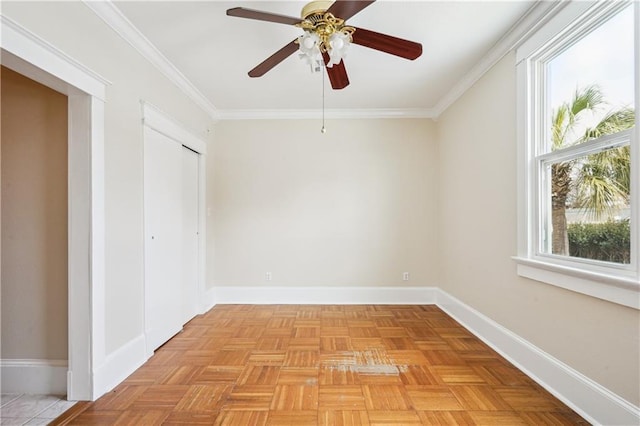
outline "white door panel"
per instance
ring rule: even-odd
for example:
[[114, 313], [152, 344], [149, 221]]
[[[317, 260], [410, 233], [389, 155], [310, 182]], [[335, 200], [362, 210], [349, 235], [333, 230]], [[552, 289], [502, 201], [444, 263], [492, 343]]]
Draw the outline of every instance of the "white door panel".
[[182, 177], [181, 144], [145, 126], [144, 145], [144, 206], [145, 308], [145, 332], [147, 340], [147, 352], [150, 353], [180, 331], [183, 323], [182, 294], [182, 201], [181, 197], [182, 187]]
[[183, 316], [182, 323], [186, 323], [198, 314], [198, 252], [199, 240], [198, 217], [199, 207], [198, 203], [199, 189], [199, 168], [198, 163], [200, 155], [183, 146], [182, 151], [182, 273]]

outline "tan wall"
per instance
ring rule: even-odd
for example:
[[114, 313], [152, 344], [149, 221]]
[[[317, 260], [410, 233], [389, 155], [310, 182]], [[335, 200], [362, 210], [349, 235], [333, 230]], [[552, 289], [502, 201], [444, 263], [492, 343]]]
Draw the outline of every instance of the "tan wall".
[[[434, 284], [437, 259], [435, 236], [437, 173], [437, 156], [432, 120], [390, 120], [335, 120], [327, 123], [328, 133], [321, 135], [319, 120], [287, 120], [225, 121], [217, 124], [209, 158], [208, 200], [213, 209], [208, 225], [209, 285], [224, 286], [265, 285], [280, 286], [422, 286]], [[404, 270], [410, 272], [411, 281], [401, 281]], [[265, 272], [272, 272], [273, 281], [265, 281]]]
[[67, 359], [67, 97], [3, 67], [1, 77], [1, 114], [2, 126], [0, 142], [1, 156], [1, 193], [2, 227], [1, 296], [2, 302], [1, 359]]
[[516, 254], [516, 91], [515, 54], [510, 54], [500, 62], [458, 101], [438, 120], [437, 127], [441, 166], [440, 189], [440, 203], [441, 285], [443, 289], [587, 376], [636, 405], [640, 405], [640, 311], [519, 277], [512, 256]]

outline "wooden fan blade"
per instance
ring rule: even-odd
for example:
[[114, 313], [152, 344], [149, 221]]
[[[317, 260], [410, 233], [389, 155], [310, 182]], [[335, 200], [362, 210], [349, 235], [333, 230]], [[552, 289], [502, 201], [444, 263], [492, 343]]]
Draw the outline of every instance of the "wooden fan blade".
[[227, 9], [226, 15], [230, 16], [272, 22], [284, 24], [294, 25], [300, 23], [301, 19], [293, 17], [245, 8], [239, 7]]
[[350, 18], [355, 15], [374, 2], [376, 0], [336, 0], [330, 7], [327, 12], [331, 13], [336, 17], [341, 19], [346, 20]]
[[289, 43], [251, 70], [248, 74], [251, 77], [260, 77], [280, 63], [285, 59], [298, 50], [298, 44], [296, 43], [296, 39], [295, 39]]
[[352, 36], [353, 43], [404, 58], [413, 60], [422, 55], [422, 44], [360, 28], [356, 28]]
[[323, 57], [325, 64], [325, 68], [326, 70], [333, 89], [338, 90], [345, 88], [349, 85], [349, 81], [343, 59], [340, 63], [334, 65], [330, 68], [326, 66], [330, 60], [328, 53], [324, 52]]

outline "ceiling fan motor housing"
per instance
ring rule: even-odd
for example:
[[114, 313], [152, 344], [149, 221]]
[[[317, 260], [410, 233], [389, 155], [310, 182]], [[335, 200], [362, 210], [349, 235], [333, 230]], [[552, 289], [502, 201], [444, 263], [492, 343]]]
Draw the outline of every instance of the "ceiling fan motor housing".
[[313, 15], [318, 15], [322, 16], [329, 8], [335, 1], [328, 0], [330, 1], [324, 0], [315, 0], [317, 1], [312, 1], [304, 6], [301, 12], [301, 16], [302, 20], [307, 19]]

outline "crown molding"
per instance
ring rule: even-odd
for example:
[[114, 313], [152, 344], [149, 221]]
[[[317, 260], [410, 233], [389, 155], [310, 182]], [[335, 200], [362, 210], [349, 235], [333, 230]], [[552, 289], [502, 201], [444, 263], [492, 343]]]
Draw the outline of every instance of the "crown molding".
[[525, 41], [531, 34], [537, 30], [569, 3], [569, 0], [556, 0], [554, 1], [539, 1], [535, 3], [519, 21], [510, 28], [510, 29], [490, 50], [446, 95], [441, 98], [433, 109], [435, 120], [441, 115], [499, 61], [509, 52]]
[[[436, 120], [442, 114], [500, 60], [510, 51], [518, 46], [530, 35], [568, 4], [570, 0], [555, 0], [551, 1], [538, 1], [527, 12], [459, 82], [440, 99], [434, 107], [418, 109], [338, 109], [325, 111], [325, 117], [332, 119], [372, 119], [395, 118], [430, 118]], [[187, 96], [191, 99], [214, 119], [225, 120], [268, 119], [315, 119], [321, 115], [321, 110], [297, 110], [293, 109], [263, 110], [254, 109], [242, 110], [219, 110], [134, 26], [110, 0], [99, 1], [83, 0], [83, 2], [112, 28], [119, 35], [155, 66]]]
[[[326, 119], [388, 119], [411, 118], [435, 118], [433, 110], [429, 109], [327, 109], [324, 114]], [[221, 120], [246, 120], [250, 119], [255, 120], [270, 119], [274, 120], [283, 119], [317, 119], [322, 117], [322, 110], [318, 109], [278, 109], [274, 110], [264, 109], [252, 109], [250, 110], [219, 110], [217, 118]]]
[[187, 96], [214, 119], [218, 118], [218, 112], [213, 104], [169, 61], [138, 29], [132, 22], [128, 20], [116, 6], [110, 0], [98, 1], [83, 0], [84, 4], [106, 23], [121, 37], [133, 47], [159, 70]]

